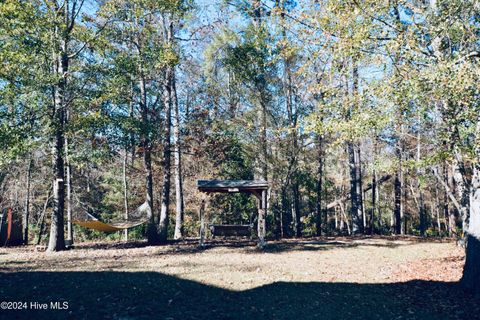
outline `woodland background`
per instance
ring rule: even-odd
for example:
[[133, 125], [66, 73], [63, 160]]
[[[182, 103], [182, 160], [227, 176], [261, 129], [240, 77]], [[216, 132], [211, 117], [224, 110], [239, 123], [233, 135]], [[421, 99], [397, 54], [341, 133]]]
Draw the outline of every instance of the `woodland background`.
[[[271, 185], [267, 224], [269, 238], [362, 233], [462, 236], [469, 223], [470, 195], [476, 162], [475, 143], [479, 109], [479, 2], [471, 1], [368, 0], [364, 1], [223, 0], [207, 1], [157, 0], [110, 1], [74, 0], [5, 0], [0, 5], [0, 206], [21, 214], [29, 241], [40, 241], [39, 234], [49, 238], [49, 248], [60, 251], [64, 245], [64, 232], [76, 241], [106, 237], [97, 232], [69, 226], [68, 222], [88, 212], [106, 221], [121, 219], [145, 202], [150, 224], [132, 230], [129, 237], [147, 237], [151, 243], [198, 235], [198, 208], [201, 196], [196, 189], [197, 179], [267, 179]], [[215, 196], [209, 209], [211, 223], [256, 223], [255, 200], [243, 195]]]

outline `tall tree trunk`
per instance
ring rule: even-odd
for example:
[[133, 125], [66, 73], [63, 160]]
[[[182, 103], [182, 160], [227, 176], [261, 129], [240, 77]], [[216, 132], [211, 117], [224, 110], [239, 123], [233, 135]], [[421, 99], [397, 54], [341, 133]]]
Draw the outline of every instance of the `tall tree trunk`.
[[165, 105], [166, 109], [165, 120], [165, 139], [163, 149], [163, 157], [162, 161], [163, 173], [163, 185], [161, 199], [161, 203], [159, 225], [159, 241], [164, 244], [167, 240], [168, 232], [169, 217], [168, 217], [170, 201], [170, 187], [171, 167], [170, 163], [171, 159], [171, 142], [170, 132], [171, 120], [171, 90], [169, 85], [167, 85], [168, 89], [166, 89], [166, 97], [165, 99], [167, 103]]
[[[401, 128], [396, 127], [397, 135], [400, 128], [401, 134], [400, 133], [395, 146], [395, 152], [397, 159], [398, 163], [398, 167], [395, 175], [394, 186], [394, 209], [393, 213], [394, 231], [397, 234], [403, 234], [403, 223], [404, 225], [403, 216], [403, 201], [402, 197], [403, 193], [403, 166], [402, 162], [403, 152], [403, 127], [401, 123], [399, 127]], [[398, 30], [403, 31], [404, 28], [401, 19], [398, 1], [394, 1], [393, 14], [395, 18], [395, 23]], [[393, 63], [396, 65], [400, 62], [401, 58], [400, 52], [396, 52], [393, 59]], [[398, 76], [396, 69], [394, 72], [394, 76]], [[397, 121], [401, 119], [398, 117]]]
[[[352, 230], [353, 234], [364, 233], [364, 222], [365, 222], [363, 209], [361, 175], [360, 146], [352, 140], [347, 143], [350, 172], [350, 176], [351, 212], [353, 225]], [[352, 95], [357, 95], [359, 90], [358, 83], [359, 78], [358, 73], [358, 66], [355, 56], [352, 60]], [[347, 117], [350, 119], [352, 110], [349, 110]], [[355, 104], [350, 109], [357, 107]], [[348, 82], [346, 86], [348, 94]]]
[[[159, 225], [159, 239], [161, 243], [167, 242], [169, 218], [168, 215], [169, 211], [170, 199], [171, 157], [171, 117], [173, 101], [172, 90], [174, 71], [174, 66], [168, 66], [166, 69], [164, 91], [165, 121], [165, 139], [164, 143], [162, 164], [163, 166], [163, 184], [161, 202]], [[170, 20], [167, 30], [167, 42], [171, 43], [173, 36], [173, 22]]]
[[145, 202], [148, 206], [146, 211], [148, 220], [147, 231], [147, 241], [151, 244], [156, 243], [158, 239], [157, 229], [155, 225], [153, 195], [153, 178], [151, 154], [150, 121], [149, 112], [147, 102], [146, 82], [143, 73], [141, 72], [139, 84], [140, 90], [140, 108], [143, 127], [142, 134], [141, 134], [143, 153], [143, 162], [145, 182]]
[[378, 221], [378, 225], [380, 230], [382, 230], [384, 225], [384, 222], [382, 218], [381, 203], [381, 198], [382, 200], [380, 189], [380, 185], [378, 185], [377, 188], [376, 195], [377, 193], [376, 202], [376, 217], [377, 215], [376, 221]]
[[[268, 159], [267, 136], [267, 103], [265, 93], [266, 89], [266, 85], [265, 81], [261, 81], [256, 84], [256, 91], [259, 107], [260, 135], [260, 174], [262, 179], [266, 181], [268, 180], [268, 167], [267, 163]], [[262, 18], [262, 4], [260, 0], [251, 0], [252, 8], [252, 12], [253, 24], [256, 30], [260, 31], [263, 27]], [[258, 77], [263, 79], [265, 72], [265, 66], [262, 61], [258, 73]]]
[[[55, 179], [53, 183], [53, 211], [51, 219], [50, 235], [48, 249], [50, 251], [57, 251], [65, 249], [64, 232], [64, 209], [65, 199], [64, 178], [63, 151], [63, 129], [58, 129], [56, 135], [56, 144], [54, 148], [54, 173]], [[60, 115], [58, 121], [63, 123], [62, 117]]]
[[[73, 244], [73, 237], [72, 214], [72, 188], [71, 169], [71, 165], [69, 155], [69, 145], [68, 138], [65, 138], [65, 155], [66, 177], [66, 193], [67, 215], [67, 238], [70, 242], [70, 245]], [[68, 118], [68, 112], [67, 114], [67, 120]]]
[[279, 214], [279, 218], [278, 216], [279, 222], [279, 228], [280, 238], [283, 238], [285, 233], [284, 232], [284, 220], [283, 222], [284, 216], [283, 199], [282, 200], [282, 206], [280, 207]]
[[[267, 95], [268, 85], [265, 80], [266, 78], [266, 67], [267, 61], [261, 61], [258, 70], [257, 76], [260, 81], [256, 81], [255, 85], [256, 89], [256, 94], [260, 108], [259, 107], [260, 133], [260, 173], [263, 180], [268, 182], [268, 157], [267, 134], [267, 108], [268, 100]], [[264, 242], [262, 235], [266, 229], [265, 225], [266, 221], [265, 217], [269, 209], [268, 204], [269, 201], [262, 196], [260, 200], [260, 206], [264, 205], [266, 206], [258, 209], [258, 223], [257, 227], [260, 240], [259, 246], [263, 248]], [[253, 24], [256, 30], [260, 32], [264, 30], [262, 19], [262, 14], [263, 10], [261, 0], [252, 0], [251, 5], [252, 3]], [[264, 45], [260, 50], [266, 49]], [[261, 39], [258, 43], [262, 43]]]
[[[130, 131], [129, 138], [130, 155], [131, 159], [131, 167], [134, 167], [136, 148], [135, 134], [133, 130], [128, 130]], [[134, 121], [135, 117], [135, 109], [134, 111], [135, 103], [134, 104], [135, 96], [135, 81], [132, 81], [131, 86], [130, 106], [129, 109], [129, 117], [131, 121]]]
[[375, 232], [375, 217], [377, 209], [377, 196], [378, 198], [377, 191], [377, 173], [376, 169], [374, 169], [372, 175], [372, 207], [370, 213], [370, 233], [372, 236]]
[[357, 155], [356, 148], [352, 142], [348, 142], [347, 145], [348, 151], [350, 178], [350, 196], [351, 204], [350, 211], [352, 219], [353, 224], [352, 231], [355, 234], [363, 232], [363, 216], [361, 208], [359, 201], [358, 184], [358, 174], [357, 165], [358, 163], [356, 159]]
[[412, 216], [411, 215], [406, 209], [408, 202], [408, 193], [406, 189], [407, 184], [406, 179], [407, 174], [405, 172], [403, 175], [403, 181], [402, 186], [406, 186], [402, 189], [403, 203], [403, 214], [402, 219], [403, 233], [401, 234], [407, 235], [408, 233], [408, 222], [410, 221], [411, 224], [411, 219], [408, 218]]
[[[449, 193], [447, 189], [448, 188], [444, 188], [444, 194], [443, 192], [444, 198], [443, 196], [444, 204], [443, 209], [445, 218], [448, 220], [447, 227], [447, 229], [449, 237], [453, 236], [454, 232], [455, 232], [456, 222], [454, 211], [449, 209]], [[443, 169], [443, 173], [444, 185], [448, 186], [449, 182], [448, 169], [448, 165], [444, 163]]]
[[[377, 179], [378, 181], [376, 165], [377, 167], [377, 153], [378, 151], [377, 146], [378, 140], [378, 136], [376, 135], [373, 140], [373, 155], [372, 159], [373, 163], [372, 182], [371, 181], [372, 191], [372, 199], [371, 197], [372, 205], [370, 213], [369, 230], [371, 236], [375, 233], [375, 222], [377, 210], [378, 200], [378, 193]], [[378, 220], [381, 220], [380, 215]]]
[[[361, 152], [361, 142], [359, 141], [355, 144], [354, 148], [355, 156], [354, 158], [355, 160], [356, 190], [359, 214], [361, 214], [361, 227], [359, 231], [361, 233], [365, 233], [366, 222], [366, 218], [364, 209], [363, 196], [363, 179], [362, 175]], [[352, 66], [352, 82], [353, 86], [352, 90], [354, 95], [359, 95], [359, 80], [358, 65], [357, 58], [354, 56]], [[357, 108], [359, 107], [357, 104]]]
[[[343, 208], [339, 208], [341, 209], [340, 212], [340, 220], [339, 229], [342, 234], [345, 226], [344, 225], [343, 211], [342, 213]], [[340, 207], [340, 206], [341, 205], [337, 206]], [[336, 206], [335, 208], [337, 208]]]
[[292, 203], [292, 216], [294, 224], [294, 227], [295, 237], [301, 237], [302, 233], [300, 216], [300, 211], [299, 190], [299, 186], [298, 182], [297, 182], [293, 184], [292, 189], [293, 200]]
[[[65, 249], [64, 226], [65, 192], [65, 182], [64, 159], [65, 152], [64, 148], [65, 136], [66, 96], [67, 77], [69, 64], [69, 59], [67, 51], [68, 39], [65, 30], [57, 25], [55, 28], [55, 37], [60, 43], [58, 48], [54, 48], [55, 52], [54, 55], [56, 62], [56, 73], [59, 78], [59, 80], [54, 87], [54, 110], [52, 124], [54, 131], [53, 162], [53, 173], [54, 177], [53, 184], [53, 214], [52, 212], [48, 251], [57, 251]], [[68, 21], [69, 9], [68, 1], [65, 1], [64, 10], [57, 11], [61, 16], [62, 20]]]
[[[127, 168], [129, 151], [130, 151], [131, 163], [132, 167], [134, 166], [135, 152], [135, 136], [133, 131], [129, 130], [125, 138], [125, 153], [123, 161], [123, 193], [124, 199], [124, 219], [128, 221], [129, 215], [128, 187]], [[134, 81], [131, 84], [131, 93], [129, 105], [129, 116], [130, 120], [134, 120]], [[124, 241], [128, 241], [128, 228], [123, 231]], [[153, 227], [153, 223], [149, 222]], [[141, 102], [145, 104], [145, 101]], [[142, 88], [142, 93], [144, 90]]]
[[416, 181], [416, 186], [418, 193], [418, 207], [420, 222], [420, 232], [421, 236], [425, 236], [426, 232], [426, 210], [424, 200], [423, 188], [421, 184], [420, 178], [424, 175], [424, 170], [420, 169], [421, 153], [421, 139], [420, 130], [418, 130], [417, 135], [417, 150], [416, 157], [417, 167], [416, 176], [417, 174]]
[[[292, 195], [293, 199], [292, 212], [292, 218], [294, 222], [294, 229], [296, 238], [301, 236], [300, 209], [300, 202], [299, 183], [297, 175], [297, 159], [296, 155], [298, 147], [297, 130], [297, 123], [294, 108], [292, 83], [291, 70], [291, 57], [287, 54], [283, 56], [283, 75], [282, 79], [283, 89], [283, 93], [285, 101], [290, 132], [289, 139], [289, 158], [290, 166], [292, 169]], [[285, 22], [285, 17], [286, 5], [285, 1], [280, 1], [281, 9], [281, 14], [280, 14], [282, 29], [282, 39], [286, 47], [288, 42]]]
[[[322, 193], [323, 171], [323, 141], [322, 137], [319, 133], [317, 136], [317, 155], [318, 165], [317, 169], [316, 202], [316, 213], [315, 211], [316, 216], [315, 220], [316, 224], [316, 235], [319, 236], [321, 235], [322, 223]], [[324, 228], [327, 228], [327, 225], [325, 223]]]
[[435, 200], [435, 207], [437, 227], [438, 229], [439, 235], [443, 235], [443, 233], [441, 221], [441, 213], [439, 200], [438, 195], [438, 190], [436, 190], [435, 195], [436, 193]]
[[403, 217], [402, 210], [402, 193], [401, 172], [397, 171], [394, 182], [394, 217], [395, 233], [398, 234], [402, 234], [403, 230], [402, 225], [402, 215]]
[[395, 228], [395, 234], [403, 234], [404, 230], [403, 226], [404, 222], [403, 215], [404, 215], [403, 210], [403, 191], [402, 193], [403, 187], [403, 169], [402, 160], [403, 148], [403, 144], [400, 140], [396, 146], [396, 151], [397, 155], [398, 165], [397, 171], [395, 175], [394, 186], [394, 206]]
[[175, 69], [173, 69], [172, 82], [172, 91], [173, 113], [174, 111], [173, 120], [174, 148], [175, 181], [176, 201], [176, 219], [175, 224], [174, 239], [179, 239], [183, 237], [183, 228], [184, 210], [183, 187], [181, 149], [180, 126], [180, 120], [178, 100], [176, 88]]
[[360, 143], [356, 146], [355, 151], [355, 164], [356, 186], [356, 191], [358, 199], [358, 204], [361, 216], [361, 220], [362, 222], [360, 232], [364, 233], [366, 225], [366, 218], [364, 209], [363, 196], [363, 185], [361, 158], [361, 154]]
[[28, 245], [29, 236], [29, 226], [30, 204], [30, 196], [31, 176], [33, 160], [30, 155], [28, 162], [26, 181], [26, 188], [25, 203], [24, 207], [23, 224], [23, 243], [24, 245]]
[[467, 174], [467, 170], [466, 165], [463, 159], [463, 156], [457, 153], [455, 158], [454, 165], [454, 171], [453, 178], [455, 182], [456, 186], [457, 195], [457, 199], [459, 199], [460, 208], [459, 213], [462, 220], [462, 229], [464, 233], [468, 231], [470, 207], [470, 190], [472, 182], [468, 181]]
[[470, 192], [470, 219], [467, 236], [466, 259], [462, 278], [461, 282], [464, 287], [476, 293], [480, 293], [480, 118], [478, 116], [476, 130], [476, 146], [475, 150], [476, 162], [473, 169], [472, 186]]
[[334, 225], [335, 231], [338, 229], [338, 210], [336, 206], [334, 209], [334, 215], [335, 227]]
[[268, 158], [267, 135], [267, 107], [264, 101], [261, 102], [261, 107], [260, 111], [261, 115], [261, 134], [260, 138], [261, 152], [261, 177], [264, 181], [268, 181]]
[[[124, 156], [123, 161], [123, 186], [124, 206], [124, 219], [128, 221], [129, 215], [129, 211], [128, 213], [129, 208], [128, 199], [128, 188], [127, 171], [128, 151], [128, 147], [126, 147]], [[128, 241], [128, 229], [125, 229], [123, 233], [124, 241]]]

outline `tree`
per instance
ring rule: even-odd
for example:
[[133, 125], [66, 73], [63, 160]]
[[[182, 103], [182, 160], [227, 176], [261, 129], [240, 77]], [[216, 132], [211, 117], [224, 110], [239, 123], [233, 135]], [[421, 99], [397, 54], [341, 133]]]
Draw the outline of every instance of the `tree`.
[[[163, 167], [163, 187], [162, 191], [159, 224], [159, 240], [163, 243], [167, 241], [167, 235], [169, 219], [168, 218], [170, 199], [170, 188], [171, 166], [170, 162], [171, 160], [171, 118], [174, 96], [173, 97], [174, 91], [173, 87], [174, 85], [174, 66], [170, 65], [167, 66], [164, 84], [164, 105], [166, 109], [165, 112], [165, 134], [163, 150], [163, 157], [162, 161]], [[173, 36], [173, 22], [171, 21], [166, 25], [167, 33], [167, 41], [171, 43]]]
[[179, 110], [176, 83], [175, 67], [178, 62], [178, 57], [175, 51], [174, 30], [174, 22], [183, 11], [171, 11], [164, 17], [165, 25], [166, 40], [168, 51], [167, 51], [169, 59], [166, 62], [166, 69], [164, 89], [164, 104], [166, 109], [165, 116], [165, 138], [162, 163], [163, 163], [163, 185], [161, 201], [161, 207], [159, 223], [159, 237], [161, 242], [166, 242], [167, 238], [168, 224], [169, 220], [168, 218], [170, 198], [171, 156], [171, 135], [172, 113], [173, 110], [174, 149], [175, 171], [176, 203], [176, 222], [174, 234], [175, 239], [182, 237], [183, 204], [183, 189], [181, 163], [181, 156], [179, 126]]
[[182, 148], [180, 130], [180, 115], [176, 85], [175, 69], [173, 70], [172, 81], [172, 90], [173, 116], [174, 151], [175, 169], [175, 174], [176, 216], [175, 226], [174, 239], [181, 239], [183, 235], [184, 205], [182, 167]]

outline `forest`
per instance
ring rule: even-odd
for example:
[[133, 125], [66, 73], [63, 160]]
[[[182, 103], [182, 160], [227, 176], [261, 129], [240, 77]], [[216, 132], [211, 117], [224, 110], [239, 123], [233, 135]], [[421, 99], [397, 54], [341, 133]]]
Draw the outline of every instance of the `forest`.
[[[82, 243], [139, 243], [150, 246], [172, 245], [197, 239], [203, 224], [259, 226], [262, 219], [267, 243], [287, 243], [312, 239], [414, 239], [418, 241], [445, 241], [458, 246], [465, 263], [459, 266], [462, 288], [480, 293], [480, 2], [475, 0], [22, 0], [4, 0], [0, 4], [0, 209], [6, 218], [8, 212], [21, 228], [21, 245], [44, 246], [48, 252], [60, 252]], [[199, 180], [248, 180], [269, 182], [264, 221], [259, 214], [256, 198], [243, 193], [211, 194], [204, 222], [202, 215], [205, 195], [199, 189]], [[129, 226], [110, 233], [87, 228], [76, 222], [88, 219], [112, 224], [129, 221]]]

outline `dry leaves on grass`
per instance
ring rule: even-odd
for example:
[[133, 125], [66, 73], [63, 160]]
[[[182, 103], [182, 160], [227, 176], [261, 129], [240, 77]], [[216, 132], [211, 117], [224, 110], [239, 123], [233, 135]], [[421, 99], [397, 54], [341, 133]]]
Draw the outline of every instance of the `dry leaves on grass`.
[[463, 249], [459, 248], [458, 250], [452, 250], [448, 252], [449, 256], [443, 258], [425, 259], [417, 261], [413, 261], [406, 264], [402, 264], [398, 266], [396, 271], [393, 272], [392, 278], [399, 282], [404, 282], [414, 280], [436, 281], [447, 282], [455, 282], [460, 280], [462, 275], [465, 255]]

